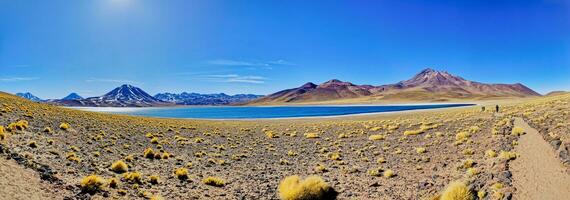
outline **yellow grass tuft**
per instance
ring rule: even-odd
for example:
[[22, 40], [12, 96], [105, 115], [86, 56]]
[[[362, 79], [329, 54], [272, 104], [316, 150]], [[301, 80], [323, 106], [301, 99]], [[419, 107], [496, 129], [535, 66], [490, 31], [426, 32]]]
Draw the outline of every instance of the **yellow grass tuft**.
[[383, 176], [386, 178], [390, 178], [394, 176], [395, 176], [395, 174], [392, 170], [388, 169], [389, 170], [385, 170], [383, 173]]
[[497, 157], [497, 153], [493, 150], [491, 149], [489, 150], [488, 150], [485, 152], [486, 156], [491, 158], [496, 157]]
[[119, 184], [119, 180], [115, 178], [111, 178], [109, 181], [109, 187], [114, 188], [118, 188]]
[[152, 159], [156, 156], [154, 156], [154, 152], [152, 148], [148, 148], [144, 150], [143, 155], [146, 158]]
[[151, 197], [150, 196], [150, 200], [163, 200], [165, 199], [161, 196], [159, 195], [155, 195]]
[[317, 176], [309, 176], [303, 180], [297, 175], [287, 177], [281, 181], [278, 187], [279, 196], [281, 200], [307, 200], [330, 199], [335, 199], [337, 194], [332, 187], [331, 187], [321, 178]]
[[498, 157], [500, 158], [498, 159], [505, 160], [512, 160], [516, 159], [517, 156], [516, 153], [508, 151], [503, 151], [501, 150]]
[[127, 181], [131, 183], [142, 183], [142, 177], [141, 173], [137, 172], [128, 172], [123, 175], [123, 178]]
[[5, 130], [3, 126], [0, 126], [0, 141], [5, 140], [7, 137], [7, 133], [6, 135]]
[[105, 179], [102, 178], [96, 175], [91, 175], [84, 178], [80, 181], [80, 184], [82, 191], [89, 193], [94, 193], [103, 189], [105, 185]]
[[151, 175], [149, 178], [149, 183], [154, 184], [154, 185], [159, 184], [159, 179], [160, 179], [158, 175]]
[[121, 160], [119, 160], [115, 162], [110, 167], [113, 172], [119, 173], [123, 173], [128, 171], [128, 165], [124, 162]]
[[318, 133], [307, 133], [306, 132], [305, 137], [310, 139], [315, 138], [319, 138], [320, 136], [319, 137]]
[[38, 146], [36, 141], [30, 141], [29, 143], [28, 141], [28, 146], [32, 148], [37, 148]]
[[202, 181], [204, 184], [217, 187], [221, 187], [225, 186], [226, 183], [225, 182], [223, 179], [216, 177], [206, 177], [208, 178], [204, 178]]
[[376, 134], [378, 135], [373, 135], [369, 136], [369, 140], [375, 141], [376, 140], [384, 140], [385, 138], [385, 136], [384, 135]]
[[24, 120], [19, 120], [18, 122], [10, 123], [7, 128], [11, 131], [13, 132], [17, 130], [22, 131], [28, 128], [28, 121]]
[[51, 133], [52, 131], [53, 130], [49, 127], [45, 127], [43, 130], [43, 132], [47, 133]]
[[459, 181], [455, 181], [455, 182], [450, 183], [441, 195], [440, 200], [473, 200], [474, 198], [472, 194], [469, 189], [465, 183]]
[[60, 124], [59, 127], [60, 129], [65, 130], [69, 129], [70, 127], [71, 126], [67, 123], [64, 122]]
[[419, 148], [416, 148], [416, 152], [419, 154], [425, 153], [426, 152], [426, 148], [421, 147], [417, 147]]
[[467, 139], [471, 136], [469, 132], [460, 132], [456, 134], [455, 139], [458, 141], [462, 141]]
[[179, 168], [174, 171], [174, 173], [175, 177], [181, 180], [185, 180], [189, 178], [188, 171], [188, 169], [184, 168]]
[[416, 130], [408, 130], [403, 133], [405, 135], [416, 135], [424, 133], [424, 130], [423, 129], [420, 129]]
[[525, 134], [525, 130], [521, 127], [517, 127], [519, 126], [515, 127], [514, 127], [511, 132], [511, 136], [512, 135], [518, 136], [523, 135]]
[[337, 160], [337, 161], [341, 160], [341, 154], [337, 152], [332, 152], [334, 153], [329, 153], [328, 156], [329, 159], [333, 160]]

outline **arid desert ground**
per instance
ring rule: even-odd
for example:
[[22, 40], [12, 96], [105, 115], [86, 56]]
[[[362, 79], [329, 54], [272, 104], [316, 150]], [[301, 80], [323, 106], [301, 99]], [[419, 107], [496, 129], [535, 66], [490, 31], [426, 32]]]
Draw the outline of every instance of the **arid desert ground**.
[[463, 108], [332, 118], [224, 121], [165, 119], [123, 116], [80, 111], [32, 102], [2, 92], [0, 96], [0, 189], [0, 199], [319, 199], [416, 199], [554, 199], [565, 199], [570, 193], [569, 175], [570, 157], [570, 94], [564, 94], [535, 98], [501, 105], [501, 112], [495, 113], [491, 105], [483, 112], [479, 106]]

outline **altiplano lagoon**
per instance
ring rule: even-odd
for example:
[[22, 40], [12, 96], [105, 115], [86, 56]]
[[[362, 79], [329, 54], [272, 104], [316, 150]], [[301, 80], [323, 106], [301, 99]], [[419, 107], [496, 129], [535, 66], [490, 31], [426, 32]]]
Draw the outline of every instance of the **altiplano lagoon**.
[[131, 107], [127, 108], [115, 107], [69, 107], [69, 108], [88, 111], [100, 112], [138, 116], [172, 118], [216, 119], [249, 119], [272, 118], [286, 118], [309, 117], [340, 116], [347, 115], [388, 112], [405, 111], [428, 109], [449, 108], [476, 105], [474, 104], [428, 104], [422, 105], [357, 105], [335, 106], [265, 106], [210, 106], [180, 107], [135, 108]]

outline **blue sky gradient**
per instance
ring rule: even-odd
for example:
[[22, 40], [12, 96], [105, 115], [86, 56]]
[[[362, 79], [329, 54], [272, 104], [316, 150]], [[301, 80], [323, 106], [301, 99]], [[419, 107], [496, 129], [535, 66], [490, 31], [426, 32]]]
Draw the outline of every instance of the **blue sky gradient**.
[[318, 83], [335, 78], [359, 84], [381, 85], [406, 79], [427, 67], [450, 72], [471, 80], [493, 83], [522, 83], [542, 93], [554, 90], [570, 90], [570, 2], [561, 0], [526, 1], [522, 0], [462, 1], [427, 0], [361, 1], [275, 1], [259, 0], [237, 1], [199, 0], [97, 0], [47, 0], [43, 1], [21, 0], [0, 0], [0, 91], [15, 92], [29, 91], [42, 98], [60, 98], [73, 91], [85, 97], [100, 95], [126, 82], [142, 88], [153, 95], [158, 92], [243, 93], [267, 94], [283, 89], [299, 86], [308, 81]]

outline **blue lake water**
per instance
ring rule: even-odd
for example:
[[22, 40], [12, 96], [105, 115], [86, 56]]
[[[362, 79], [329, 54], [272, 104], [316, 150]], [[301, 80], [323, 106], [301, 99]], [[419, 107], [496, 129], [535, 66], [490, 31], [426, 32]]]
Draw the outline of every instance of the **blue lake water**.
[[268, 107], [254, 106], [217, 106], [195, 107], [165, 107], [143, 108], [119, 108], [97, 107], [88, 108], [86, 107], [76, 109], [91, 111], [151, 117], [176, 118], [216, 119], [246, 119], [269, 118], [315, 117], [334, 116], [372, 113], [402, 111], [424, 109], [445, 108], [475, 105], [473, 104], [429, 104], [427, 105], [384, 105], [340, 106], [272, 106]]

